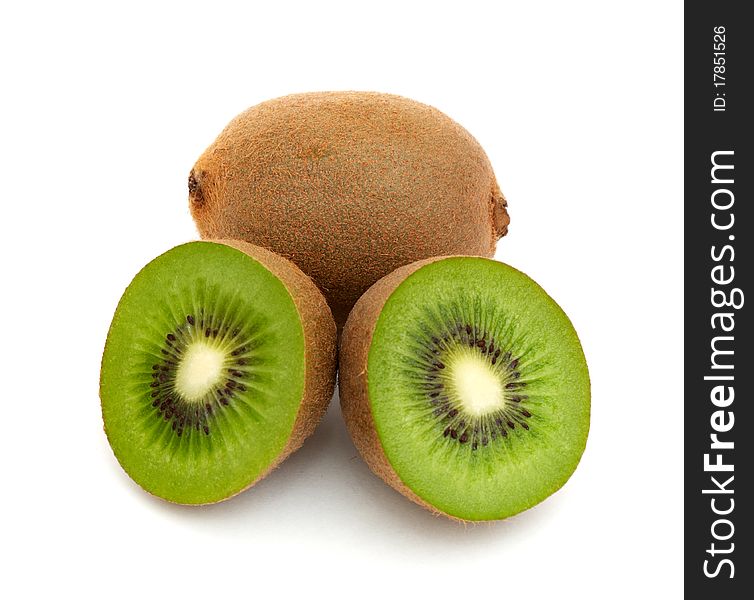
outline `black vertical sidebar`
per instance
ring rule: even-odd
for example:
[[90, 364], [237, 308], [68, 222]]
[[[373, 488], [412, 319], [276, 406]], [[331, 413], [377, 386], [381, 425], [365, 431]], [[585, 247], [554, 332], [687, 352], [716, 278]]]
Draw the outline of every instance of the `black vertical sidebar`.
[[684, 71], [685, 101], [684, 243], [685, 317], [684, 361], [685, 493], [684, 583], [686, 597], [727, 600], [754, 598], [754, 538], [752, 534], [754, 441], [754, 396], [752, 386], [754, 366], [752, 314], [754, 310], [752, 243], [754, 228], [751, 206], [754, 201], [754, 132], [750, 113], [754, 108], [754, 22], [747, 15], [751, 7], [745, 2], [710, 1], [685, 3]]

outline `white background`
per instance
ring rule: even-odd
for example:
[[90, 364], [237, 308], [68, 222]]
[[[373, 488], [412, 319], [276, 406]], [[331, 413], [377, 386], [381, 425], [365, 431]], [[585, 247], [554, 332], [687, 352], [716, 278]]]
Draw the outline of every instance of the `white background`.
[[[0, 165], [2, 364], [0, 458], [2, 462], [0, 594], [7, 598], [61, 596], [220, 598], [226, 597], [423, 598], [482, 597], [677, 598], [682, 590], [682, 6], [680, 2], [467, 2], [454, 4], [383, 1], [372, 3], [183, 3], [161, 7], [153, 3], [18, 3], [0, 10]], [[544, 503], [508, 521], [467, 527], [432, 516], [386, 487], [364, 467], [345, 431], [336, 402], [306, 446], [261, 483], [232, 501], [201, 509], [172, 506], [146, 495], [119, 470], [102, 430], [98, 396], [99, 360], [112, 313], [125, 286], [145, 263], [174, 245], [197, 237], [187, 206], [186, 176], [197, 157], [233, 115], [257, 102], [288, 93], [326, 89], [371, 89], [402, 94], [436, 106], [466, 127], [486, 148], [511, 207], [511, 233], [499, 243], [497, 256], [535, 277], [567, 311], [581, 336], [593, 380], [593, 419], [589, 444], [579, 469], [564, 488]]]

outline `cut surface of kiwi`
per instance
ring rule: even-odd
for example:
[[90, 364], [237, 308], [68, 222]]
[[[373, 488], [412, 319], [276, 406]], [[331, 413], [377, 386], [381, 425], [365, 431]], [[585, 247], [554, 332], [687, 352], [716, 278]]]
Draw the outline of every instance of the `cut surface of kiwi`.
[[479, 257], [449, 257], [424, 261], [400, 269], [374, 285], [356, 305], [344, 329], [341, 352], [340, 379], [342, 410], [355, 443], [373, 470], [402, 493], [427, 508], [463, 520], [503, 519], [533, 506], [560, 488], [575, 470], [585, 447], [589, 427], [590, 387], [586, 361], [575, 330], [562, 309], [528, 276], [503, 263]]
[[192, 242], [172, 249], [149, 263], [132, 281], [118, 304], [103, 353], [100, 392], [105, 429], [114, 453], [126, 472], [147, 491], [170, 501], [187, 504], [206, 504], [228, 498], [254, 483], [303, 442], [321, 416], [332, 394], [335, 372], [335, 325], [324, 299], [311, 281], [290, 262], [265, 250], [238, 242]]

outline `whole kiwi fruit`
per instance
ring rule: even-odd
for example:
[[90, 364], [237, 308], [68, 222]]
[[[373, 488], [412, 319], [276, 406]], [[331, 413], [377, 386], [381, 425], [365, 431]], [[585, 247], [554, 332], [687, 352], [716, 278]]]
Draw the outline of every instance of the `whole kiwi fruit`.
[[326, 296], [338, 325], [342, 327], [353, 304], [374, 282], [404, 264], [439, 254], [493, 255], [497, 240], [506, 234], [509, 220], [504, 199], [484, 150], [466, 130], [437, 109], [403, 97], [373, 92], [324, 92], [291, 95], [261, 103], [235, 117], [195, 163], [188, 180], [190, 209], [202, 238], [235, 238], [263, 246], [292, 260], [312, 279]]
[[244, 241], [196, 241], [176, 247], [153, 260], [136, 275], [119, 302], [107, 338], [101, 366], [100, 393], [105, 432], [118, 461], [132, 479], [150, 493], [178, 504], [208, 504], [229, 498], [258, 481], [303, 443], [321, 418], [331, 398], [335, 381], [336, 326], [325, 300], [312, 281], [290, 261]]
[[533, 506], [560, 488], [574, 471], [585, 448], [590, 418], [590, 384], [586, 362], [577, 334], [565, 313], [538, 284], [521, 272], [505, 264], [481, 257], [447, 257], [424, 260], [400, 268], [374, 284], [353, 308], [341, 336], [339, 383], [342, 410], [353, 441], [372, 470], [400, 493], [433, 512], [468, 521], [502, 519]]

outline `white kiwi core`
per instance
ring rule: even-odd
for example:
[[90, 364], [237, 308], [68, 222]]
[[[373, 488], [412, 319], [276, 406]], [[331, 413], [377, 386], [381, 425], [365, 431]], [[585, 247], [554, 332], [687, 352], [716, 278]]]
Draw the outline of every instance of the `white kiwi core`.
[[497, 411], [505, 406], [505, 397], [502, 383], [500, 378], [490, 366], [489, 361], [476, 352], [463, 352], [455, 356], [450, 369], [450, 382], [461, 405], [468, 414], [475, 416], [481, 416]]
[[225, 353], [219, 349], [201, 342], [196, 342], [189, 345], [177, 368], [175, 380], [175, 389], [186, 401], [200, 401], [215, 386], [221, 382], [223, 374], [223, 367], [225, 360]]

